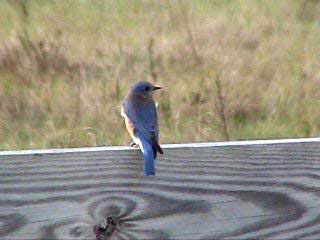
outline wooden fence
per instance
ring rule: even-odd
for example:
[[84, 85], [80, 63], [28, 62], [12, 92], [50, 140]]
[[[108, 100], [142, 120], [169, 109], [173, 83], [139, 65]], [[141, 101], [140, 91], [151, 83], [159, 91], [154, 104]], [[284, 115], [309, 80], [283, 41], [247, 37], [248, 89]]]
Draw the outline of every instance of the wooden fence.
[[173, 145], [163, 145], [165, 153], [157, 159], [157, 175], [153, 177], [143, 176], [143, 164], [140, 150], [127, 147], [110, 147], [30, 151], [0, 152], [0, 239], [185, 239], [309, 239], [320, 239], [320, 138], [307, 139], [252, 141]]

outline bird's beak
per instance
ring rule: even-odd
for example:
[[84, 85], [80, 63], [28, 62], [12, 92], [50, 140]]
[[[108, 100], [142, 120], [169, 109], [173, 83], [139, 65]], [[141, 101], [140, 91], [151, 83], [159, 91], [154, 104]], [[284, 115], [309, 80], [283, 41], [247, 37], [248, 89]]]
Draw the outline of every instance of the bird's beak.
[[158, 90], [163, 88], [156, 86], [152, 88], [154, 89], [152, 90]]

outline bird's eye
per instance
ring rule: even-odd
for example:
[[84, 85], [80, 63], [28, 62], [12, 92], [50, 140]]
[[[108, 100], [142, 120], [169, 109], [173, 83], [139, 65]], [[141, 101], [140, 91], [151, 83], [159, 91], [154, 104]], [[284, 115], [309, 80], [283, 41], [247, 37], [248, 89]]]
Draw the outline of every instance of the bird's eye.
[[149, 85], [148, 87], [147, 85], [145, 88], [145, 91], [149, 91], [150, 89]]

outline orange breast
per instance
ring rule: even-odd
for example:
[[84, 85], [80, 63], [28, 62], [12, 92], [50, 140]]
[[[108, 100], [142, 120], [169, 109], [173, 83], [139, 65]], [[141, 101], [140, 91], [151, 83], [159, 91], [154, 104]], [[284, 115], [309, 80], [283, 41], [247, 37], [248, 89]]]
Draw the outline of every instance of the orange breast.
[[125, 120], [126, 127], [132, 139], [133, 137], [134, 139], [135, 134], [135, 130], [136, 131], [133, 123], [126, 115], [124, 116]]

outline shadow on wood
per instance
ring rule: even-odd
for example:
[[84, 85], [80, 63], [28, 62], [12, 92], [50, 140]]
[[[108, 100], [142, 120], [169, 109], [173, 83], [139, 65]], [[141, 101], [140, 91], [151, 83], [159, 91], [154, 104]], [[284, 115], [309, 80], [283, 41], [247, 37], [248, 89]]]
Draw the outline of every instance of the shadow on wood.
[[106, 239], [242, 239], [285, 239], [320, 238], [320, 176], [320, 139], [300, 139], [298, 140], [278, 140], [195, 144], [173, 145], [164, 145], [165, 154], [157, 159], [157, 175], [153, 177], [143, 176], [143, 161], [139, 150], [126, 147], [95, 148], [6, 152], [0, 152], [0, 239], [96, 239], [95, 226], [111, 216], [116, 220], [116, 227]]

